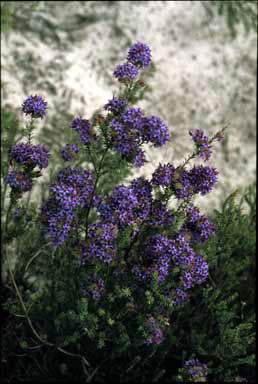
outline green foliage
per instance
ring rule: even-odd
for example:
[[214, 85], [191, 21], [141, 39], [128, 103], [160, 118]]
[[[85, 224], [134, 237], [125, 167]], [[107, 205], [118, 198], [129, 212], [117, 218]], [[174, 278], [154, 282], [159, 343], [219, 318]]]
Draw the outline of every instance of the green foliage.
[[258, 4], [257, 0], [225, 0], [223, 1], [211, 1], [210, 3], [217, 8], [218, 14], [225, 16], [227, 24], [230, 30], [232, 38], [236, 37], [237, 32], [236, 28], [237, 24], [242, 23], [244, 26], [247, 33], [252, 29], [257, 32], [257, 4]]
[[[206, 242], [201, 251], [207, 256], [209, 268], [209, 282], [201, 289], [196, 289], [193, 293], [189, 304], [171, 321], [175, 326], [172, 331], [177, 337], [177, 350], [186, 350], [189, 358], [195, 355], [208, 366], [209, 381], [233, 381], [235, 376], [246, 377], [253, 379], [255, 363], [255, 268], [256, 240], [256, 231], [254, 217], [256, 197], [256, 185], [251, 185], [246, 191], [239, 205], [234, 202], [236, 192], [229, 196], [225, 201], [220, 211], [214, 211], [213, 220], [216, 226], [216, 234]], [[247, 202], [249, 210], [248, 214], [243, 212], [243, 202]]]

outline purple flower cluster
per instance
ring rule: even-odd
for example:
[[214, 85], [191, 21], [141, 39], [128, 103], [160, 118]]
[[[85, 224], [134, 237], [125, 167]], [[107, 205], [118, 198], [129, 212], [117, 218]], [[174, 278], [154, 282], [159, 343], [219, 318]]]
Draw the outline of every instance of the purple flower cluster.
[[145, 220], [150, 226], [165, 228], [172, 224], [174, 217], [173, 213], [169, 210], [166, 207], [161, 201], [152, 198], [152, 187], [150, 182], [143, 177], [139, 177], [131, 181], [130, 186], [123, 186], [123, 185], [115, 187], [106, 200], [99, 205], [98, 211], [103, 222], [116, 224], [121, 229], [134, 224], [138, 225]]
[[99, 198], [93, 194], [94, 188], [94, 183], [92, 175], [89, 171], [78, 168], [63, 168], [57, 175], [57, 182], [56, 182], [50, 186], [50, 190], [51, 194], [49, 199], [44, 203], [41, 209], [41, 218], [43, 223], [47, 225], [49, 235], [54, 246], [55, 245], [61, 245], [66, 239], [68, 235], [75, 217], [74, 208], [79, 205], [82, 207], [87, 206], [90, 202], [92, 197], [93, 205], [99, 203]]
[[172, 138], [171, 137], [167, 127], [163, 121], [158, 117], [154, 116], [151, 116], [143, 118], [141, 130], [141, 135], [143, 139], [143, 141], [148, 142], [154, 143], [154, 147], [159, 147], [163, 145], [168, 141]]
[[31, 115], [32, 118], [43, 118], [45, 115], [46, 114], [47, 102], [44, 101], [41, 96], [40, 96], [34, 95], [36, 96], [30, 96], [23, 102], [22, 107], [22, 112], [26, 114], [24, 115]]
[[205, 195], [211, 191], [214, 185], [217, 181], [217, 177], [218, 173], [216, 169], [206, 166], [198, 165], [200, 166], [194, 166], [189, 172], [189, 176], [190, 182], [193, 187], [194, 194], [196, 194], [200, 193], [201, 195]]
[[135, 220], [134, 210], [138, 205], [138, 201], [132, 188], [124, 186], [116, 186], [113, 190], [111, 195], [107, 199], [106, 203], [102, 203], [99, 207], [98, 210], [103, 221], [118, 225], [121, 228], [134, 224]]
[[129, 62], [140, 67], [141, 68], [145, 69], [150, 65], [151, 59], [151, 52], [150, 48], [146, 44], [140, 42], [136, 43], [131, 47], [130, 47], [127, 58], [128, 62]]
[[107, 264], [111, 263], [115, 259], [116, 255], [116, 251], [115, 244], [117, 229], [115, 225], [111, 224], [99, 223], [91, 224], [89, 228], [89, 232], [87, 241], [85, 244], [83, 243], [80, 244], [83, 257], [81, 261], [81, 265], [87, 264], [87, 261], [98, 260], [102, 261]]
[[40, 169], [48, 167], [48, 160], [50, 156], [47, 150], [44, 145], [33, 145], [24, 143], [20, 143], [13, 146], [10, 152], [10, 164], [14, 161], [24, 166], [28, 169], [32, 170], [34, 167], [38, 166]]
[[152, 204], [152, 187], [149, 181], [147, 180], [143, 177], [139, 177], [137, 178], [132, 180], [130, 186], [137, 200], [137, 205], [134, 209], [134, 212], [135, 222], [138, 220], [146, 220], [150, 212]]
[[104, 105], [104, 109], [105, 109], [113, 113], [114, 114], [118, 114], [118, 115], [122, 113], [125, 109], [126, 105], [126, 101], [122, 98], [117, 98], [113, 96], [113, 97], [108, 103]]
[[177, 199], [186, 199], [191, 197], [195, 194], [199, 193], [202, 195], [209, 193], [212, 189], [217, 180], [218, 173], [216, 169], [207, 166], [205, 167], [201, 165], [195, 166], [188, 171], [180, 167], [176, 169], [174, 166], [169, 163], [165, 165], [159, 165], [152, 175], [152, 184], [157, 186], [161, 186], [170, 187], [173, 191]]
[[76, 192], [78, 196], [78, 203], [82, 206], [88, 206], [90, 202], [90, 198], [92, 197], [92, 206], [96, 206], [100, 203], [100, 198], [94, 193], [93, 195], [94, 187], [94, 180], [91, 172], [80, 168], [70, 167], [66, 167], [58, 172], [57, 177], [57, 181], [66, 185], [70, 187], [73, 187]]
[[118, 65], [115, 69], [113, 73], [114, 77], [118, 79], [118, 81], [122, 82], [126, 81], [130, 81], [137, 77], [138, 73], [138, 71], [137, 67], [130, 63], [126, 63], [124, 64]]
[[164, 332], [158, 323], [158, 321], [154, 319], [154, 317], [150, 315], [146, 322], [147, 328], [148, 337], [146, 341], [144, 343], [148, 345], [153, 344], [159, 345], [164, 339]]
[[167, 126], [156, 116], [144, 117], [144, 115], [140, 108], [128, 107], [122, 115], [118, 118], [113, 118], [110, 125], [111, 133], [111, 142], [115, 150], [130, 161], [132, 159], [136, 166], [141, 166], [145, 161], [144, 152], [139, 148], [142, 143], [146, 142], [151, 142], [156, 147], [164, 145], [166, 141], [170, 140], [170, 135]]
[[90, 142], [94, 139], [95, 139], [95, 135], [93, 134], [91, 126], [90, 121], [81, 117], [77, 117], [73, 119], [71, 125], [71, 129], [72, 129], [79, 133], [80, 139], [80, 141], [84, 144], [86, 144]]
[[168, 186], [170, 185], [172, 176], [175, 170], [175, 168], [172, 164], [168, 163], [169, 164], [163, 164], [165, 165], [159, 164], [159, 165], [153, 173], [152, 176], [152, 184], [158, 186]]
[[82, 288], [82, 294], [86, 296], [91, 298], [96, 301], [99, 301], [105, 290], [104, 280], [102, 278], [98, 277], [95, 275], [94, 275], [87, 278], [85, 283]]
[[190, 381], [197, 382], [206, 381], [206, 379], [208, 372], [207, 366], [199, 361], [198, 359], [191, 359], [187, 361], [186, 360], [183, 367], [186, 372], [187, 376], [189, 377]]
[[153, 200], [151, 208], [150, 218], [149, 221], [150, 225], [158, 227], [165, 227], [169, 226], [173, 223], [174, 219], [174, 214], [166, 208], [165, 204], [158, 200]]
[[122, 155], [123, 155], [128, 159], [134, 154], [138, 151], [138, 148], [141, 143], [141, 137], [140, 132], [141, 124], [143, 113], [139, 108], [132, 108], [127, 109], [119, 119], [112, 119], [111, 124], [111, 142], [115, 150]]
[[127, 62], [124, 64], [118, 65], [115, 69], [113, 74], [115, 78], [116, 78], [121, 82], [129, 82], [136, 78], [138, 74], [138, 69], [146, 69], [150, 65], [151, 59], [151, 53], [150, 49], [146, 44], [138, 42], [136, 43], [129, 49], [127, 57]]
[[151, 280], [153, 273], [157, 273], [157, 280], [160, 284], [166, 277], [169, 271], [171, 247], [171, 241], [163, 236], [161, 235], [155, 235], [148, 238], [143, 245], [142, 244], [139, 251], [137, 254], [138, 261], [134, 264], [132, 268], [132, 272], [138, 277], [143, 280]]
[[62, 157], [65, 161], [72, 161], [79, 150], [77, 145], [75, 144], [66, 144], [64, 148], [60, 151], [60, 153]]
[[188, 299], [189, 297], [187, 293], [181, 288], [176, 288], [173, 302], [178, 306], [184, 305]]
[[210, 157], [212, 153], [211, 149], [211, 145], [209, 145], [209, 140], [207, 136], [205, 136], [203, 131], [198, 129], [197, 129], [192, 132], [192, 131], [189, 132], [190, 136], [192, 136], [193, 141], [195, 142], [196, 148], [199, 152], [199, 157], [203, 159], [205, 161], [209, 160]]
[[69, 209], [65, 210], [59, 204], [57, 200], [53, 196], [43, 203], [41, 209], [41, 222], [47, 226], [47, 231], [49, 238], [50, 236], [51, 241], [54, 246], [60, 246], [66, 239], [71, 229], [72, 223], [74, 219], [74, 214], [73, 210]]
[[147, 162], [144, 151], [140, 149], [137, 151], [136, 152], [135, 157], [133, 161], [133, 165], [138, 168], [142, 166]]
[[204, 282], [208, 277], [208, 265], [206, 261], [200, 256], [196, 256], [194, 263], [192, 264], [191, 273], [193, 277], [193, 280], [194, 284], [200, 284]]
[[6, 177], [5, 175], [4, 182], [7, 184], [15, 191], [20, 192], [25, 192], [31, 190], [32, 186], [32, 182], [28, 175], [23, 172], [24, 171], [17, 170], [15, 171], [11, 171]]
[[171, 254], [173, 262], [175, 266], [186, 267], [190, 266], [193, 262], [195, 257], [195, 253], [192, 248], [191, 248], [189, 243], [181, 233], [177, 234], [173, 240], [171, 240]]
[[214, 224], [210, 222], [208, 218], [205, 216], [200, 214], [200, 212], [198, 208], [193, 206], [191, 203], [190, 205], [185, 208], [186, 218], [183, 225], [181, 229], [182, 233], [190, 233], [194, 242], [204, 242], [214, 233], [215, 229]]

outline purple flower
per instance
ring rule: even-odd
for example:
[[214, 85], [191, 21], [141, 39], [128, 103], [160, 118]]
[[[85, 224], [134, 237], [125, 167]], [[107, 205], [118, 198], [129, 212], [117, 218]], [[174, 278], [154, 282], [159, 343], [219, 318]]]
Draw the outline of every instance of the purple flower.
[[194, 193], [194, 188], [191, 182], [191, 180], [189, 176], [189, 172], [184, 169], [176, 169], [172, 176], [172, 189], [174, 192], [177, 199], [186, 199], [192, 197]]
[[168, 163], [168, 164], [161, 165], [163, 164], [159, 164], [158, 168], [153, 172], [151, 181], [153, 185], [162, 186], [169, 186], [171, 182], [171, 178], [175, 170], [175, 168], [172, 164]]
[[149, 47], [146, 44], [138, 42], [139, 43], [135, 43], [129, 50], [127, 60], [131, 63], [137, 65], [141, 68], [146, 68], [150, 65], [151, 59], [151, 51]]
[[163, 236], [159, 235], [155, 235], [148, 238], [140, 247], [137, 253], [137, 260], [132, 268], [132, 273], [142, 280], [151, 280], [153, 273], [157, 273], [157, 280], [159, 284], [164, 280], [167, 275], [169, 270], [171, 247], [171, 241]]
[[83, 206], [89, 204], [92, 196], [92, 205], [95, 206], [99, 203], [99, 198], [96, 194], [92, 195], [94, 188], [94, 180], [92, 175], [90, 171], [81, 169], [81, 168], [68, 167], [59, 171], [57, 175], [57, 181], [65, 184], [70, 187], [73, 187], [76, 191], [79, 198], [79, 204]]
[[200, 214], [200, 212], [198, 208], [193, 206], [191, 203], [190, 205], [185, 208], [186, 215], [186, 219], [181, 229], [182, 231], [183, 232], [190, 233], [194, 242], [204, 242], [214, 233], [215, 229], [214, 225], [209, 220], [206, 216]]
[[23, 102], [22, 107], [22, 112], [26, 114], [27, 115], [31, 115], [32, 118], [39, 118], [37, 117], [43, 118], [45, 115], [46, 114], [47, 102], [44, 101], [41, 96], [40, 96], [34, 95], [36, 96], [30, 96]]
[[117, 119], [112, 119], [110, 127], [111, 129], [111, 142], [115, 150], [122, 155], [129, 161], [134, 163], [134, 165], [139, 166], [143, 165], [145, 161], [144, 152], [138, 147], [142, 144], [141, 132], [142, 120], [144, 116], [140, 108], [128, 107], [124, 113]]
[[71, 127], [74, 130], [79, 133], [80, 137], [80, 141], [85, 144], [89, 143], [91, 140], [95, 138], [95, 135], [92, 133], [90, 121], [81, 117], [77, 117], [72, 120]]
[[150, 182], [142, 177], [138, 177], [140, 178], [133, 179], [131, 182], [131, 188], [137, 199], [137, 204], [133, 209], [134, 216], [136, 221], [137, 219], [144, 220], [147, 218], [150, 212], [152, 201], [152, 188]]
[[206, 261], [200, 256], [196, 256], [196, 257], [192, 266], [191, 271], [191, 276], [192, 274], [194, 284], [200, 284], [205, 281], [208, 277], [208, 265]]
[[87, 242], [86, 244], [83, 244], [81, 248], [83, 257], [81, 262], [81, 266], [85, 264], [90, 260], [99, 260], [104, 262], [108, 264], [115, 259], [116, 255], [115, 241], [116, 239], [117, 227], [112, 224], [99, 223], [95, 224], [91, 224], [89, 228], [89, 232]]
[[190, 381], [197, 381], [201, 382], [202, 381], [206, 381], [206, 377], [208, 373], [208, 370], [206, 365], [202, 363], [197, 359], [191, 359], [187, 361], [185, 361], [184, 366], [183, 366], [187, 376], [189, 377]]
[[188, 298], [188, 294], [186, 293], [184, 289], [178, 288], [176, 288], [175, 292], [175, 296], [173, 300], [173, 301], [177, 306], [181, 306], [185, 304]]
[[115, 78], [122, 82], [125, 81], [129, 81], [134, 79], [138, 75], [138, 71], [137, 67], [130, 63], [126, 63], [124, 64], [118, 65], [115, 69], [113, 74]]
[[205, 167], [201, 165], [197, 166], [194, 166], [188, 173], [189, 179], [195, 194], [199, 193], [202, 195], [209, 193], [212, 189], [217, 180], [218, 171], [214, 168], [209, 167], [207, 166]]
[[142, 136], [144, 141], [149, 142], [149, 141], [153, 143], [155, 147], [159, 147], [165, 144], [165, 143], [171, 139], [171, 137], [167, 127], [163, 121], [158, 117], [154, 116], [148, 116], [150, 117], [145, 117], [142, 122]]
[[183, 290], [185, 290], [190, 289], [193, 285], [193, 280], [192, 276], [190, 272], [184, 271], [180, 277], [180, 281], [182, 285]]
[[41, 220], [43, 224], [47, 225], [47, 233], [51, 240], [51, 241], [54, 246], [60, 246], [66, 239], [70, 231], [73, 219], [74, 219], [74, 214], [72, 209], [62, 209], [62, 205], [60, 208], [59, 202], [53, 197], [44, 202], [41, 208]]
[[124, 111], [126, 106], [126, 102], [125, 100], [121, 98], [117, 98], [113, 96], [113, 97], [106, 105], [105, 103], [104, 109], [105, 109], [115, 114], [120, 114]]
[[24, 192], [31, 190], [32, 186], [32, 182], [30, 178], [22, 171], [17, 170], [15, 171], [11, 171], [6, 177], [5, 175], [4, 182], [7, 184], [14, 190]]
[[151, 211], [151, 213], [149, 223], [153, 226], [166, 227], [170, 225], [171, 225], [174, 220], [174, 216], [171, 211], [170, 212], [162, 202], [158, 200], [154, 200], [152, 204]]
[[103, 294], [105, 289], [104, 280], [101, 278], [96, 276], [96, 274], [87, 278], [85, 283], [82, 288], [82, 294], [91, 298], [96, 301], [98, 301], [101, 297]]
[[145, 164], [147, 160], [146, 159], [145, 154], [143, 150], [139, 149], [136, 153], [133, 163], [134, 166], [136, 167], [140, 167]]
[[199, 152], [199, 157], [206, 161], [210, 158], [212, 151], [211, 152], [211, 147], [209, 144], [209, 140], [207, 136], [205, 136], [203, 131], [198, 129], [197, 129], [192, 132], [191, 130], [189, 133], [192, 137], [192, 138], [195, 143], [196, 147]]
[[62, 157], [65, 161], [72, 161], [74, 158], [76, 154], [79, 150], [76, 144], [66, 144], [64, 148], [60, 151], [60, 153]]
[[59, 203], [59, 207], [62, 209], [67, 210], [72, 210], [79, 202], [79, 197], [77, 192], [75, 188], [73, 187], [60, 182], [55, 182], [50, 188], [51, 192], [54, 194], [55, 200]]
[[135, 222], [134, 208], [138, 207], [138, 200], [132, 188], [124, 186], [118, 186], [113, 189], [111, 195], [107, 199], [107, 203], [103, 203], [99, 206], [98, 211], [100, 214], [101, 218], [104, 222], [111, 223], [115, 224], [121, 227], [129, 226]]
[[170, 251], [171, 257], [173, 261], [176, 266], [185, 267], [190, 266], [193, 262], [195, 257], [195, 253], [191, 247], [190, 247], [189, 243], [184, 237], [181, 233], [174, 236], [176, 237], [171, 241]]
[[40, 169], [45, 168], [48, 166], [48, 159], [50, 156], [47, 149], [42, 145], [33, 145], [24, 143], [20, 143], [13, 146], [10, 152], [10, 162], [16, 161], [18, 163], [23, 165], [27, 168], [31, 170], [35, 167], [38, 166]]
[[94, 183], [92, 175], [89, 171], [78, 168], [65, 168], [57, 173], [57, 182], [51, 185], [50, 190], [51, 194], [49, 199], [44, 203], [41, 212], [42, 221], [48, 228], [48, 234], [50, 237], [53, 245], [61, 245], [66, 239], [70, 231], [72, 222], [75, 217], [75, 211], [76, 206], [84, 207], [89, 205], [96, 206], [99, 202], [99, 196], [93, 195], [94, 187]]

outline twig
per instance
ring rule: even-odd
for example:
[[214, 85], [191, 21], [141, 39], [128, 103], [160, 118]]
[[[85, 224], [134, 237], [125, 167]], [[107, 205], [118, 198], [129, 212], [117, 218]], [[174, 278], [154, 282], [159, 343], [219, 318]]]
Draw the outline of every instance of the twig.
[[51, 242], [50, 242], [46, 244], [30, 259], [25, 268], [25, 271], [26, 273], [32, 261], [42, 252], [43, 248], [44, 248], [49, 245], [51, 245]]

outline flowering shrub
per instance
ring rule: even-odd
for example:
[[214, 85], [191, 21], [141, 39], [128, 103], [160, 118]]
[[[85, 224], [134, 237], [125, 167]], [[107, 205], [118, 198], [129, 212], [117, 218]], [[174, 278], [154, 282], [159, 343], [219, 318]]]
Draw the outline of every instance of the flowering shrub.
[[[126, 63], [115, 67], [114, 74], [124, 89], [104, 105], [102, 114], [93, 119], [74, 117], [69, 127], [75, 132], [76, 142], [66, 144], [59, 154], [65, 161], [74, 162], [79, 151], [84, 154], [90, 164], [88, 168], [73, 166], [60, 169], [49, 186], [49, 197], [42, 202], [35, 220], [41, 245], [48, 247], [47, 257], [51, 266], [45, 269], [47, 282], [38, 293], [39, 301], [33, 299], [33, 294], [27, 296], [25, 304], [18, 291], [18, 296], [33, 333], [40, 342], [65, 353], [64, 346], [78, 349], [86, 371], [84, 354], [90, 361], [96, 354], [102, 361], [106, 355], [110, 359], [135, 348], [156, 348], [163, 343], [173, 328], [168, 319], [189, 300], [193, 288], [206, 281], [209, 273], [206, 258], [197, 251], [196, 245], [201, 245], [215, 232], [215, 227], [193, 204], [194, 195], [205, 195], [211, 191], [217, 181], [218, 170], [208, 166], [198, 165], [190, 166], [188, 162], [198, 156], [205, 161], [209, 159], [213, 142], [222, 140], [224, 128], [209, 139], [200, 129], [190, 133], [195, 146], [194, 152], [177, 167], [172, 164], [159, 165], [150, 178], [140, 177], [132, 180], [129, 186], [115, 185], [108, 194], [100, 188], [102, 177], [114, 171], [106, 159], [110, 156], [135, 167], [141, 167], [146, 161], [142, 144], [147, 143], [155, 147], [161, 147], [172, 139], [167, 125], [157, 116], [147, 116], [142, 109], [133, 106], [137, 93], [143, 86], [142, 80], [135, 80], [140, 73], [148, 68], [151, 61], [150, 47], [143, 43], [136, 43], [130, 48]], [[42, 174], [33, 168], [46, 168], [51, 157], [45, 147], [31, 143], [35, 119], [44, 117], [47, 103], [39, 96], [29, 96], [22, 106], [22, 112], [31, 117], [27, 129], [27, 142], [15, 145], [10, 151], [10, 171], [4, 180], [11, 188], [10, 204], [7, 212], [5, 229], [7, 234], [11, 211], [14, 218], [22, 207], [20, 200], [24, 193], [33, 187], [34, 179]], [[39, 316], [45, 314], [44, 304], [48, 309], [47, 335], [43, 339], [33, 327], [33, 320], [40, 325]], [[33, 254], [26, 266], [26, 272], [32, 262], [36, 263]], [[37, 258], [38, 265], [44, 264], [44, 259]], [[176, 206], [172, 209], [168, 204], [173, 200]], [[26, 304], [31, 307], [29, 315], [26, 309]]]

